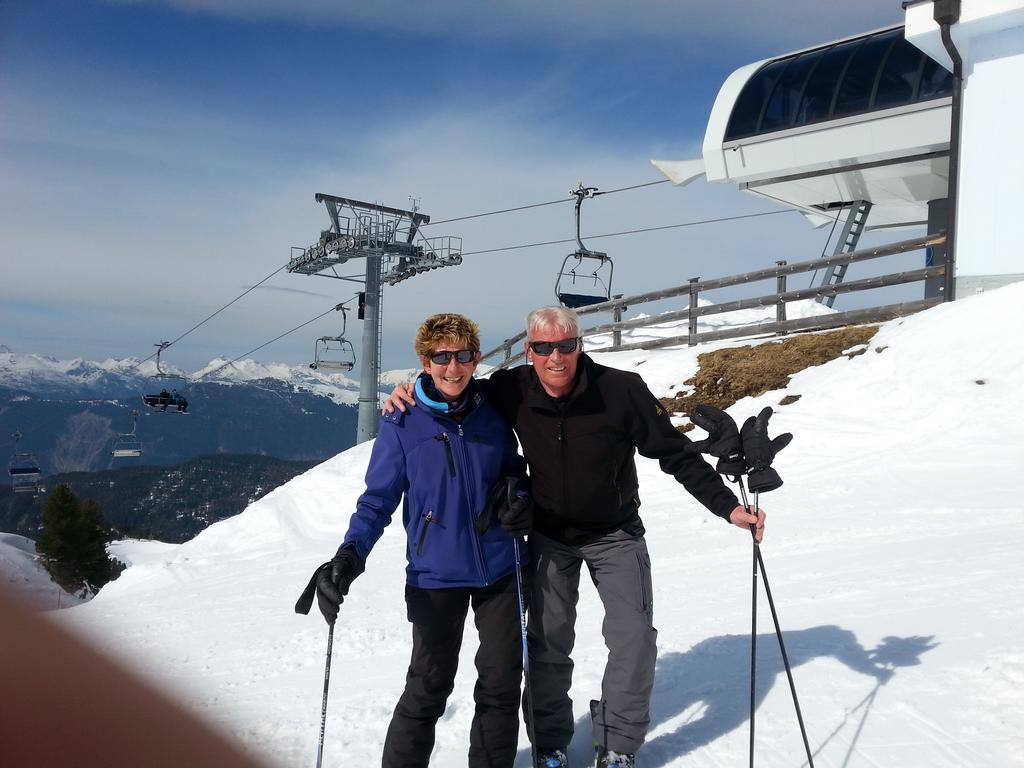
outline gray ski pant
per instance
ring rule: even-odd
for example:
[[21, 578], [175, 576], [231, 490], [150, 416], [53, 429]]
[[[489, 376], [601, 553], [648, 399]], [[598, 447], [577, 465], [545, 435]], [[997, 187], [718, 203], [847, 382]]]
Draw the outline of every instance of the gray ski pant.
[[594, 744], [620, 752], [635, 753], [643, 743], [650, 723], [650, 700], [654, 678], [657, 631], [654, 627], [650, 560], [644, 537], [618, 530], [582, 546], [565, 545], [534, 532], [529, 535], [531, 590], [528, 633], [535, 743], [539, 749], [566, 748], [574, 733], [572, 702], [569, 696], [573, 670], [571, 652], [574, 646], [576, 613], [581, 566], [585, 563], [605, 609], [602, 631], [609, 654], [603, 678], [601, 698], [590, 703]]

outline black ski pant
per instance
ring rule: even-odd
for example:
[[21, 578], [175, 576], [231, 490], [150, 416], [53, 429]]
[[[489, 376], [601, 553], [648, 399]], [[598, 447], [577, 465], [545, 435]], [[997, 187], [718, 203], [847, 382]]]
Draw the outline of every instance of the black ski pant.
[[475, 711], [470, 733], [469, 768], [511, 768], [517, 751], [519, 719], [518, 707], [522, 674], [522, 649], [518, 600], [514, 573], [489, 586], [480, 588], [424, 589], [406, 586], [407, 616], [413, 627], [413, 649], [405, 689], [396, 707], [385, 741], [382, 768], [427, 768], [434, 744], [436, 723], [445, 710], [447, 698], [453, 690], [466, 616], [471, 605], [481, 644], [475, 658], [478, 677], [474, 691]]

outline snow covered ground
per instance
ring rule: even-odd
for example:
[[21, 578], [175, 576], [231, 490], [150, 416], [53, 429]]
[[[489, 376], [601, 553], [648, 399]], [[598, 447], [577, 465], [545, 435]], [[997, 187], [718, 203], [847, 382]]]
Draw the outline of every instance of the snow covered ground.
[[[1024, 301], [1023, 282], [886, 324], [862, 356], [839, 359], [795, 375], [788, 389], [739, 402], [730, 410], [739, 420], [793, 393], [802, 398], [776, 410], [771, 432], [793, 431], [795, 439], [775, 463], [786, 484], [760, 501], [770, 517], [763, 553], [817, 767], [896, 766], [911, 768], [1024, 766], [1024, 581], [1020, 564], [1024, 525], [1019, 475], [1024, 459], [1024, 346], [1010, 331]], [[92, 637], [206, 717], [284, 766], [309, 766], [315, 761], [327, 632], [319, 614], [296, 616], [291, 608], [314, 568], [335, 552], [360, 489], [371, 446], [363, 444], [327, 461], [181, 546], [121, 542], [114, 553], [133, 564], [91, 602], [60, 613], [61, 622]], [[651, 733], [640, 766], [741, 766], [747, 761], [751, 555], [750, 537], [710, 516], [651, 461], [639, 459], [642, 507], [653, 562], [659, 654]], [[328, 766], [375, 765], [405, 674], [410, 637], [402, 598], [404, 543], [400, 526], [390, 527], [342, 609], [336, 634], [324, 762]], [[763, 590], [758, 610], [757, 765], [801, 767], [806, 761]], [[577, 767], [591, 760], [587, 704], [598, 692], [605, 651], [600, 634], [601, 610], [592, 587], [582, 586], [573, 696], [578, 730], [569, 755]], [[464, 766], [470, 719], [475, 641], [470, 630], [465, 638], [458, 684], [439, 728], [432, 766]], [[671, 393], [696, 369], [696, 355], [706, 348], [599, 354], [598, 361], [641, 373], [659, 396]], [[521, 730], [518, 766], [528, 765], [527, 740]]]
[[68, 607], [82, 603], [83, 599], [66, 591], [52, 580], [37, 558], [35, 541], [16, 534], [0, 532], [0, 583], [7, 592], [36, 610], [45, 611]]

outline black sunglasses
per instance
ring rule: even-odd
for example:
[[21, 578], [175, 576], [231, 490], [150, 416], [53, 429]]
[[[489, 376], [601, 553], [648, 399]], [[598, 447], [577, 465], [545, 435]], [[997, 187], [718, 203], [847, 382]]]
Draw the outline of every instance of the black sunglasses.
[[433, 353], [428, 356], [432, 363], [440, 365], [445, 365], [449, 363], [453, 357], [459, 364], [467, 364], [473, 361], [477, 353], [476, 350], [463, 349], [456, 351], [441, 351]]
[[577, 337], [553, 342], [549, 341], [533, 341], [529, 342], [529, 347], [535, 354], [543, 356], [550, 356], [556, 348], [563, 354], [568, 354], [576, 351], [581, 340]]

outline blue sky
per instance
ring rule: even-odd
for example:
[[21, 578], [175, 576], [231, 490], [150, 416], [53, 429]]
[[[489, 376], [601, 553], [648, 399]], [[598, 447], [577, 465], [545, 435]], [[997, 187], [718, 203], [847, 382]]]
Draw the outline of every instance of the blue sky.
[[[174, 338], [285, 263], [293, 246], [308, 245], [327, 221], [312, 195], [323, 192], [405, 208], [411, 195], [434, 220], [562, 198], [579, 181], [606, 189], [659, 180], [648, 159], [697, 157], [708, 113], [722, 80], [735, 69], [752, 61], [901, 21], [900, 3], [887, 0], [851, 4], [798, 0], [769, 9], [748, 0], [613, 3], [600, 0], [351, 4], [312, 0], [72, 0], [0, 1], [0, 244], [5, 272], [0, 284], [0, 342], [15, 351], [95, 359], [148, 355], [155, 340]], [[409, 340], [417, 322], [434, 311], [462, 311], [481, 322], [486, 346], [519, 331], [526, 310], [551, 301], [555, 273], [569, 246], [550, 246], [467, 258], [465, 264], [408, 281], [385, 291], [384, 367], [413, 365]], [[588, 242], [616, 258], [616, 291], [630, 293], [770, 265], [776, 258], [805, 259], [818, 254], [826, 237], [792, 213], [760, 219]], [[216, 355], [236, 356], [319, 314], [357, 290], [348, 283], [281, 273], [174, 346], [167, 357], [184, 368], [197, 368]], [[584, 207], [584, 236], [772, 209], [732, 189], [702, 182], [680, 190], [664, 184], [593, 200]], [[428, 233], [462, 236], [466, 252], [573, 236], [572, 208], [567, 205], [455, 223]], [[336, 332], [329, 317], [259, 352], [257, 359], [308, 363], [315, 336]]]

